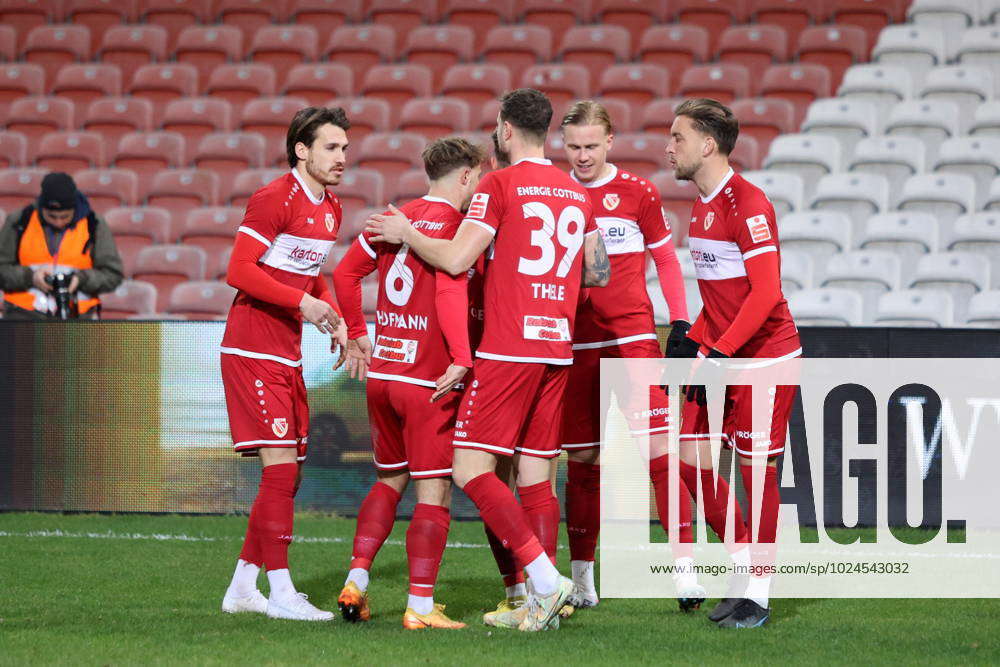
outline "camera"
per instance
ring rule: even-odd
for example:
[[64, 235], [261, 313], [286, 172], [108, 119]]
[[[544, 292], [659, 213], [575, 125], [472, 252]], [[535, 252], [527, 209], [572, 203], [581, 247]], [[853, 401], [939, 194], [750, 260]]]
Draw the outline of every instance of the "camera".
[[56, 306], [55, 316], [63, 320], [77, 317], [79, 313], [77, 301], [69, 288], [74, 272], [56, 273], [45, 277], [46, 282], [53, 287], [52, 293]]

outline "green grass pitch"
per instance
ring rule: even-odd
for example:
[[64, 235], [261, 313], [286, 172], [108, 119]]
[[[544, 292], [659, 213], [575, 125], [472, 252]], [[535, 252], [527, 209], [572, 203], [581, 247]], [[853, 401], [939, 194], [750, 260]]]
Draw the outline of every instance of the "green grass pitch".
[[[673, 600], [604, 600], [596, 609], [579, 612], [557, 632], [530, 634], [490, 629], [480, 624], [481, 614], [497, 602], [502, 589], [479, 522], [453, 522], [450, 541], [477, 546], [447, 550], [436, 597], [453, 617], [469, 623], [467, 630], [406, 632], [399, 626], [406, 593], [407, 564], [402, 544], [407, 522], [400, 522], [375, 563], [371, 588], [374, 619], [369, 624], [305, 623], [220, 613], [219, 606], [239, 549], [246, 520], [242, 517], [147, 516], [143, 515], [99, 516], [0, 513], [0, 665], [53, 664], [115, 665], [126, 664], [322, 664], [357, 665], [380, 664], [688, 664], [1000, 664], [1000, 600], [774, 600], [772, 624], [757, 631], [722, 631], [706, 620], [706, 609], [682, 615]], [[310, 515], [298, 517], [291, 562], [295, 583], [321, 608], [333, 609], [348, 565], [353, 524], [351, 520]], [[565, 549], [560, 564], [568, 566]]]

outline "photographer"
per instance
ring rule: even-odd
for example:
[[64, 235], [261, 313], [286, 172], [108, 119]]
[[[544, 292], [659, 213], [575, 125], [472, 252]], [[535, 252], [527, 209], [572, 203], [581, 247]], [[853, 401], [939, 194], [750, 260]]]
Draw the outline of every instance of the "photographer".
[[112, 291], [121, 283], [123, 276], [122, 263], [108, 225], [92, 211], [86, 197], [77, 190], [75, 183], [68, 174], [56, 172], [46, 175], [42, 181], [40, 195], [37, 201], [9, 215], [0, 231], [0, 288], [4, 293], [4, 317], [10, 319], [80, 318], [97, 319], [100, 309], [98, 294]]

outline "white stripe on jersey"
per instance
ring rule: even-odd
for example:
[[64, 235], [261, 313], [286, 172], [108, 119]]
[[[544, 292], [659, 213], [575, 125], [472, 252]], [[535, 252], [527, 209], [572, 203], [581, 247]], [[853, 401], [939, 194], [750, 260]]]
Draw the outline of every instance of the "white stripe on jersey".
[[742, 255], [743, 260], [747, 260], [753, 257], [770, 252], [777, 252], [777, 248], [772, 245], [755, 249]]
[[357, 237], [361, 246], [366, 253], [373, 259], [377, 256], [374, 250], [372, 249], [364, 235], [365, 234], [361, 234]]
[[688, 242], [690, 250], [694, 263], [697, 280], [723, 280], [747, 276], [741, 251], [736, 242], [689, 237]]
[[657, 340], [656, 333], [647, 333], [645, 334], [639, 334], [620, 338], [597, 342], [583, 343], [577, 343], [572, 346], [572, 350], [579, 350], [596, 349], [620, 345], [641, 340]]
[[644, 252], [644, 238], [637, 221], [619, 217], [603, 216], [596, 218], [596, 223], [602, 235], [608, 255], [612, 255]]
[[220, 353], [225, 354], [231, 354], [250, 358], [274, 361], [290, 367], [300, 367], [302, 364], [302, 359], [294, 360], [264, 353], [250, 351], [237, 348], [220, 346]]
[[301, 237], [283, 233], [277, 235], [272, 245], [260, 258], [260, 262], [268, 266], [292, 273], [303, 275], [315, 276], [319, 274], [322, 267], [326, 261], [335, 241]]
[[245, 226], [240, 226], [237, 231], [239, 233], [244, 233], [259, 241], [265, 245], [265, 246], [270, 247], [272, 243], [268, 239], [258, 232], [249, 227]]
[[366, 377], [389, 381], [395, 381], [432, 388], [436, 388], [436, 382], [394, 374], [388, 374], [377, 372], [368, 372]]
[[672, 238], [672, 233], [668, 233], [664, 238], [656, 242], [648, 244], [646, 247], [649, 249], [655, 249], [669, 242]]

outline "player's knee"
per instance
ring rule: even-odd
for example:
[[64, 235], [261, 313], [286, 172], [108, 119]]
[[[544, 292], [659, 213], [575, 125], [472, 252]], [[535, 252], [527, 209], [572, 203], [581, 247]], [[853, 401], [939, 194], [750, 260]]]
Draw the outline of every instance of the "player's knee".
[[379, 482], [385, 484], [396, 491], [401, 494], [405, 491], [409, 481], [409, 473], [405, 470], [400, 471], [377, 471], [377, 477]]
[[414, 483], [417, 501], [419, 503], [446, 507], [450, 507], [450, 498], [451, 480], [446, 477], [442, 478], [414, 479]]

